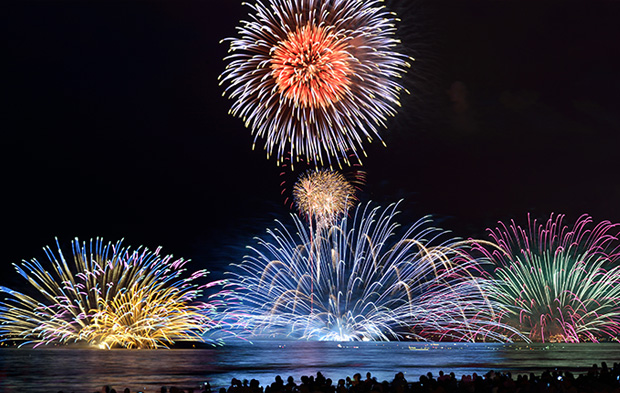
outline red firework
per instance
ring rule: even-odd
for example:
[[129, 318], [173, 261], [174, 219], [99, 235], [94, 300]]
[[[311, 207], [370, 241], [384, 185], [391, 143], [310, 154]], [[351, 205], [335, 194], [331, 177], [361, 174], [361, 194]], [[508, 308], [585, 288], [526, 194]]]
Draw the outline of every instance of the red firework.
[[288, 39], [280, 44], [274, 51], [271, 66], [273, 70], [275, 80], [281, 94], [292, 103], [306, 107], [327, 107], [342, 98], [350, 83], [348, 76], [352, 74], [345, 43], [323, 28], [314, 26], [309, 24], [289, 34]]
[[401, 42], [395, 38], [397, 17], [386, 11], [381, 0], [267, 0], [248, 5], [253, 9], [249, 21], [241, 21], [238, 38], [230, 38], [230, 55], [225, 60], [230, 61], [221, 77], [222, 83], [227, 85], [225, 94], [234, 101], [230, 112], [243, 120], [255, 136], [255, 142], [262, 137], [267, 156], [275, 155], [279, 164], [289, 158], [297, 162], [302, 159], [307, 162], [342, 166], [359, 163], [364, 141], [380, 140], [379, 127], [387, 127], [387, 117], [396, 115], [402, 88], [400, 80], [408, 68], [410, 58], [396, 51]]

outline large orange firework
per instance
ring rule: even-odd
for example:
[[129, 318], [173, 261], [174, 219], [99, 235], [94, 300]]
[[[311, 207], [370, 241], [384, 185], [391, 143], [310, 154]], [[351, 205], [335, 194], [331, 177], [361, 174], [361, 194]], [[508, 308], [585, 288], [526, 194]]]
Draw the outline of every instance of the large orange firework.
[[397, 19], [394, 14], [386, 11], [380, 0], [270, 0], [249, 5], [253, 10], [250, 21], [242, 21], [242, 26], [238, 28], [239, 37], [229, 39], [231, 55], [226, 58], [228, 65], [222, 75], [222, 83], [227, 84], [226, 93], [234, 102], [231, 109], [232, 114], [242, 119], [255, 135], [255, 139], [264, 138], [267, 156], [276, 155], [278, 162], [289, 157], [314, 162], [350, 165], [351, 154], [359, 163], [363, 140], [379, 139], [379, 127], [386, 126], [387, 117], [395, 115], [402, 87], [398, 81], [409, 66], [408, 57], [396, 51], [400, 43], [395, 37]]
[[350, 81], [347, 77], [352, 71], [344, 43], [326, 29], [309, 24], [290, 34], [286, 40], [276, 47], [272, 56], [272, 68], [275, 82], [281, 95], [293, 105], [299, 105], [306, 108], [327, 108], [342, 98], [345, 92], [349, 87]]

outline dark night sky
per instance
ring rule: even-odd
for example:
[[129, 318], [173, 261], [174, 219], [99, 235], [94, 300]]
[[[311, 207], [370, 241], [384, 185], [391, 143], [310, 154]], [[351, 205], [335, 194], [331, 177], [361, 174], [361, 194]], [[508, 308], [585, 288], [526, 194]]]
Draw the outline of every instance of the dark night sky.
[[[0, 14], [2, 53], [1, 71], [2, 183], [2, 270], [23, 259], [42, 258], [41, 247], [59, 238], [66, 247], [75, 235], [84, 240], [99, 235], [110, 241], [125, 237], [127, 245], [163, 246], [166, 252], [194, 260], [195, 266], [218, 270], [242, 256], [242, 248], [280, 217], [290, 221], [280, 193], [280, 171], [262, 150], [251, 151], [252, 137], [241, 121], [226, 114], [232, 101], [224, 98], [216, 77], [224, 70], [227, 45], [218, 41], [235, 33], [234, 28], [250, 9], [237, 0], [140, 2], [20, 1], [3, 5]], [[500, 220], [526, 221], [527, 211], [545, 219], [551, 212], [566, 213], [571, 222], [584, 212], [596, 219], [620, 222], [620, 183], [619, 166], [620, 98], [620, 1], [400, 1], [389, 2], [402, 19], [400, 36], [409, 54], [417, 59], [405, 82], [412, 94], [403, 98], [403, 110], [383, 133], [387, 148], [379, 144], [365, 145], [369, 158], [363, 162], [368, 180], [361, 197], [385, 204], [403, 198], [401, 223], [432, 213], [440, 225], [463, 237], [484, 236], [485, 229]], [[0, 284], [13, 279], [3, 274]]]

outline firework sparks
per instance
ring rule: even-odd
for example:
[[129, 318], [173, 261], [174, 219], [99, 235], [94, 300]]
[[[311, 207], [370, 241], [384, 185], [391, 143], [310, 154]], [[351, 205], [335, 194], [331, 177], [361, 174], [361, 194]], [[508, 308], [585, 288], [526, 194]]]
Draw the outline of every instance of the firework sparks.
[[387, 117], [395, 115], [402, 87], [398, 82], [409, 66], [409, 58], [395, 51], [400, 42], [394, 37], [397, 19], [394, 14], [385, 11], [381, 0], [268, 0], [265, 4], [258, 2], [250, 6], [253, 11], [250, 21], [244, 21], [238, 29], [239, 38], [229, 38], [231, 55], [224, 59], [229, 62], [221, 77], [221, 84], [227, 84], [226, 93], [234, 102], [231, 109], [233, 115], [242, 118], [255, 135], [255, 145], [258, 138], [264, 138], [268, 157], [274, 154], [279, 162], [287, 157], [304, 158], [310, 162], [350, 164], [349, 155], [351, 151], [359, 162], [363, 140], [380, 139], [378, 128], [386, 126]]
[[307, 218], [309, 222], [315, 222], [318, 227], [324, 227], [330, 225], [339, 217], [346, 213], [354, 204], [357, 200], [355, 193], [356, 189], [354, 185], [347, 180], [344, 175], [336, 171], [323, 169], [321, 170], [311, 170], [300, 176], [293, 189], [293, 195], [295, 203], [299, 212]]
[[394, 240], [394, 232], [398, 226], [393, 220], [398, 205], [383, 209], [358, 206], [352, 218], [344, 217], [338, 224], [320, 230], [313, 240], [304, 223], [294, 216], [298, 239], [283, 227], [268, 232], [272, 242], [262, 240], [238, 267], [230, 284], [239, 287], [240, 302], [229, 310], [234, 314], [243, 315], [244, 328], [260, 336], [289, 336], [293, 338], [342, 341], [399, 339], [405, 336], [421, 340], [509, 340], [505, 335], [495, 333], [494, 310], [483, 294], [486, 281], [478, 275], [481, 271], [478, 262], [460, 251], [467, 243], [454, 240], [440, 241], [445, 232], [429, 226], [430, 219], [422, 219], [409, 229], [402, 238]]
[[595, 226], [588, 215], [581, 216], [571, 229], [563, 223], [564, 215], [551, 216], [544, 225], [528, 218], [528, 228], [522, 228], [513, 222], [508, 226], [502, 223], [494, 230], [490, 230], [490, 235], [498, 248], [480, 247], [482, 251], [496, 263], [497, 284], [491, 287], [490, 296], [505, 306], [504, 320], [518, 328], [533, 341], [562, 342], [598, 341], [603, 337], [616, 337], [620, 332], [620, 256], [617, 245], [619, 225], [604, 221]]
[[0, 291], [12, 295], [0, 304], [0, 336], [3, 341], [13, 341], [33, 346], [82, 342], [101, 347], [153, 348], [166, 347], [179, 340], [205, 341], [204, 334], [218, 325], [213, 317], [221, 305], [215, 294], [209, 302], [197, 301], [203, 289], [220, 284], [216, 281], [199, 287], [194, 281], [207, 275], [206, 270], [200, 270], [184, 278], [186, 260], [160, 255], [160, 247], [154, 253], [145, 248], [132, 249], [122, 246], [122, 242], [104, 244], [103, 239], [91, 240], [88, 246], [76, 239], [72, 244], [74, 265], [70, 265], [65, 258], [57, 241], [58, 257], [48, 246], [44, 249], [51, 263], [51, 270], [46, 270], [36, 259], [14, 267], [37, 291], [37, 298], [0, 286]]

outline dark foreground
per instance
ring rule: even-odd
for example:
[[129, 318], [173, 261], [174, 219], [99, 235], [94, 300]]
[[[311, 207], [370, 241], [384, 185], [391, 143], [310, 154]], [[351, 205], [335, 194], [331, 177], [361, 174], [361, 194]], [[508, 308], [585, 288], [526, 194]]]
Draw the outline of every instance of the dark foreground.
[[[540, 392], [559, 393], [620, 393], [620, 363], [615, 363], [610, 369], [604, 361], [600, 367], [595, 363], [587, 372], [576, 376], [569, 371], [555, 370], [548, 370], [539, 375], [532, 373], [519, 375], [515, 377], [508, 373], [490, 371], [483, 375], [464, 375], [458, 380], [453, 373], [445, 373], [441, 370], [437, 376], [430, 373], [420, 376], [417, 381], [407, 381], [402, 372], [396, 373], [392, 381], [379, 381], [368, 372], [364, 379], [358, 372], [352, 377], [341, 378], [335, 381], [319, 373], [315, 376], [302, 376], [299, 385], [290, 375], [285, 382], [279, 375], [270, 383], [263, 385], [256, 379], [243, 381], [233, 378], [229, 387], [223, 387], [214, 390], [220, 393], [454, 393], [536, 393]], [[208, 383], [200, 388], [161, 387], [159, 393], [214, 393], [213, 389]], [[131, 393], [129, 389], [119, 390], [106, 386], [102, 390], [94, 393]]]

